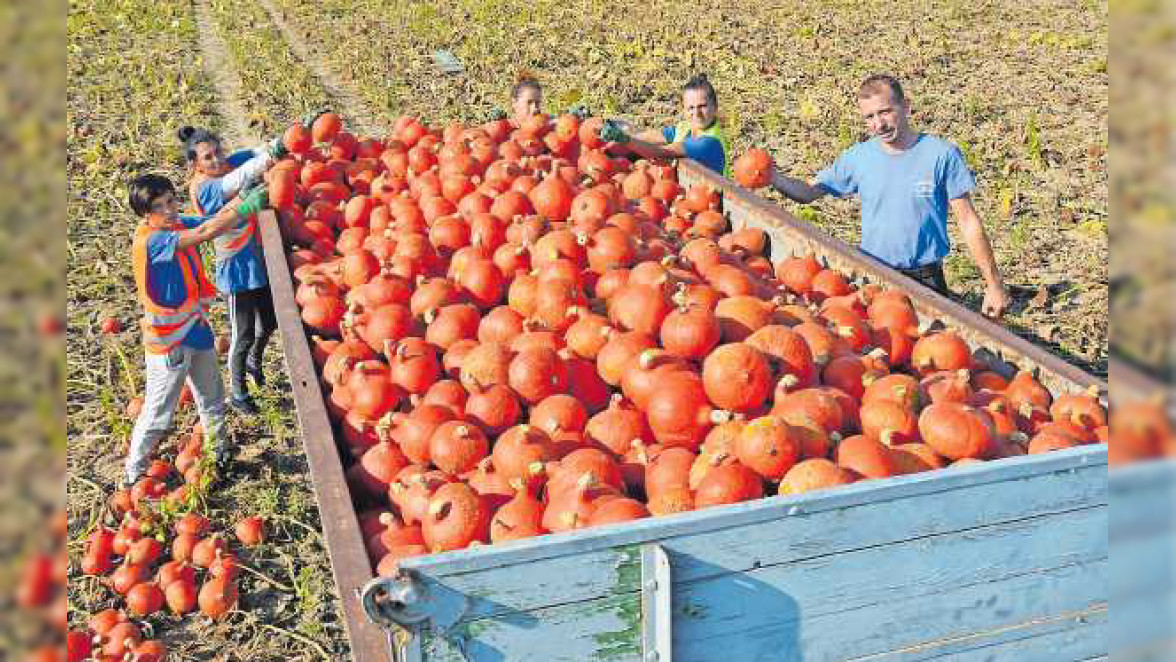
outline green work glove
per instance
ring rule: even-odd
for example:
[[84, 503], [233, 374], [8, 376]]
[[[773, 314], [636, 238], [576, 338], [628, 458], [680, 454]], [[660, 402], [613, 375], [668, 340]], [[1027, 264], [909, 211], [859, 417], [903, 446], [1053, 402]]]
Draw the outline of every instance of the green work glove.
[[273, 160], [280, 160], [288, 154], [288, 151], [285, 145], [282, 137], [277, 137], [270, 141], [266, 145], [266, 151]]
[[606, 142], [622, 143], [626, 143], [630, 141], [630, 137], [615, 120], [610, 120], [605, 121], [599, 133], [600, 139]]
[[268, 190], [265, 185], [259, 185], [247, 191], [243, 191], [239, 194], [241, 197], [241, 201], [237, 207], [236, 211], [239, 217], [244, 218], [256, 214], [269, 206]]
[[499, 108], [495, 108], [488, 112], [487, 119], [488, 122], [500, 121], [507, 118], [507, 113], [503, 109]]
[[315, 121], [321, 116], [331, 111], [325, 109], [320, 109], [315, 111], [311, 111], [302, 118], [302, 123], [305, 128], [310, 129]]
[[582, 104], [577, 104], [568, 109], [567, 113], [576, 116], [581, 121], [583, 121], [592, 115], [589, 108]]

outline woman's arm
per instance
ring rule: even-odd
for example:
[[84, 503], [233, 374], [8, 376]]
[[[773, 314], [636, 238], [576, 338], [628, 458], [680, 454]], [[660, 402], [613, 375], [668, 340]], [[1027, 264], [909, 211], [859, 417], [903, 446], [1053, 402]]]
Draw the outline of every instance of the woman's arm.
[[269, 152], [254, 156], [244, 163], [219, 179], [223, 198], [226, 202], [239, 192], [260, 179], [273, 160]]
[[227, 205], [209, 219], [194, 228], [182, 230], [178, 232], [177, 248], [182, 249], [214, 239], [236, 225], [242, 220], [253, 214], [257, 213], [268, 206], [268, 192], [263, 186], [254, 190], [236, 205]]
[[658, 143], [637, 138], [632, 138], [625, 146], [631, 151], [642, 157], [650, 159], [663, 159], [667, 158], [671, 159], [684, 158], [686, 155], [684, 143]]
[[658, 145], [665, 145], [669, 143], [665, 139], [661, 130], [657, 129], [649, 129], [641, 132], [631, 134], [634, 139]]
[[608, 142], [614, 142], [617, 148], [650, 159], [674, 159], [686, 157], [684, 143], [668, 143], [661, 131], [653, 129], [635, 133], [634, 127], [625, 121], [619, 120], [608, 120], [605, 127], [601, 132], [601, 138]]

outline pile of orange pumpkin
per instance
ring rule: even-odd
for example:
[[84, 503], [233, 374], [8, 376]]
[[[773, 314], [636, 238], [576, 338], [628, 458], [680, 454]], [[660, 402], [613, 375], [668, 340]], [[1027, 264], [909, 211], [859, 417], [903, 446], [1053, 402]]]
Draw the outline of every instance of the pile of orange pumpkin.
[[[213, 530], [213, 522], [192, 510], [166, 523], [160, 504], [168, 504], [172, 511], [183, 512], [186, 493], [201, 481], [206, 464], [201, 462], [205, 437], [198, 423], [185, 439], [173, 463], [163, 459], [154, 460], [143, 478], [126, 490], [113, 491], [106, 508], [118, 525], [111, 527], [99, 525], [88, 537], [79, 565], [82, 574], [99, 578], [112, 594], [112, 606], [91, 615], [86, 626], [66, 632], [66, 660], [131, 660], [138, 662], [165, 659], [167, 651], [162, 641], [145, 637], [151, 631], [135, 621], [167, 611], [179, 618], [196, 612], [213, 619], [220, 618], [236, 607], [238, 599], [237, 577], [241, 569], [236, 555], [230, 552], [228, 536]], [[235, 524], [236, 539], [245, 546], [258, 545], [265, 540], [264, 520], [247, 516]]]
[[[429, 127], [414, 117], [400, 117], [386, 138], [356, 138], [329, 114], [285, 134], [291, 154], [268, 172], [272, 203], [280, 215], [301, 313], [348, 468], [347, 474], [370, 557], [379, 574], [391, 573], [405, 557], [831, 487], [847, 483], [1107, 441], [1107, 414], [1093, 393], [1054, 396], [1026, 371], [1009, 380], [976, 364], [969, 344], [951, 330], [928, 330], [902, 291], [852, 283], [808, 254], [771, 264], [766, 234], [754, 229], [731, 231], [717, 192], [701, 185], [682, 189], [672, 165], [614, 157], [598, 137], [600, 120], [538, 115], [516, 127], [505, 120], [474, 126]], [[741, 168], [760, 185], [767, 165], [760, 156]], [[1152, 426], [1141, 434], [1159, 438], [1168, 433]]]

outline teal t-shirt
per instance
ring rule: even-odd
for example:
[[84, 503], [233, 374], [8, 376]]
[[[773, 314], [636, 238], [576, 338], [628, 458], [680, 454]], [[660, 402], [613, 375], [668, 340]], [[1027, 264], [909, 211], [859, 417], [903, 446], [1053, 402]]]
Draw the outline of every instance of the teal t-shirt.
[[975, 180], [958, 147], [938, 137], [921, 133], [913, 146], [898, 155], [883, 151], [877, 138], [859, 143], [845, 150], [834, 163], [817, 174], [817, 185], [830, 194], [839, 197], [857, 194], [861, 201], [861, 250], [893, 267], [906, 269], [924, 266], [942, 260], [950, 250], [947, 228], [949, 201], [964, 196], [975, 188]]

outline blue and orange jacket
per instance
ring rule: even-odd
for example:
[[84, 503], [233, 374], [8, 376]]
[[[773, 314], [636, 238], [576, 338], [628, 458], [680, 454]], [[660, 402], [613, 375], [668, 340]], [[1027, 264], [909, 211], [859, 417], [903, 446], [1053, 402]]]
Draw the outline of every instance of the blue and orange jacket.
[[149, 277], [150, 261], [148, 255], [148, 243], [154, 233], [186, 229], [182, 223], [169, 220], [161, 215], [151, 214], [146, 217], [136, 229], [132, 245], [133, 266], [138, 296], [145, 312], [140, 322], [146, 351], [155, 354], [166, 354], [180, 344], [194, 327], [202, 322], [206, 324], [210, 305], [219, 292], [206, 277], [200, 257], [195, 246], [176, 250], [177, 263], [182, 274], [185, 291], [184, 299], [176, 305], [161, 305], [152, 295]]

